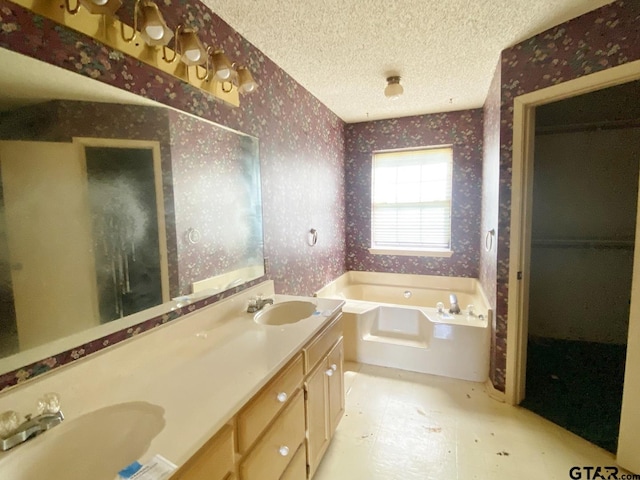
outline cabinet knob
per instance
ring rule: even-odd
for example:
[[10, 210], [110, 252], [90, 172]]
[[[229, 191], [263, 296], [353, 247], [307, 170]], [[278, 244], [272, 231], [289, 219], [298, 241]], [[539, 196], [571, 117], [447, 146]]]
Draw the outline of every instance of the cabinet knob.
[[286, 392], [281, 392], [277, 394], [277, 398], [278, 402], [283, 403], [287, 401], [288, 396]]
[[337, 371], [337, 366], [336, 364], [332, 364], [330, 367], [334, 372]]
[[284, 457], [286, 457], [289, 453], [289, 448], [286, 446], [281, 446], [279, 449], [279, 454]]
[[330, 368], [325, 371], [325, 374], [330, 377], [333, 376], [334, 372], [335, 371], [331, 368]]

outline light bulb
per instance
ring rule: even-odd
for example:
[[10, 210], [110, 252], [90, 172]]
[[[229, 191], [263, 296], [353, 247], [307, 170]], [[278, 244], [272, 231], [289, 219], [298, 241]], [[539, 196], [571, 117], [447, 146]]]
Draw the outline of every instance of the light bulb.
[[218, 50], [214, 52], [212, 57], [213, 65], [213, 69], [217, 78], [222, 81], [225, 81], [231, 78], [232, 72], [232, 67], [231, 63], [222, 50]]
[[403, 88], [399, 83], [401, 78], [398, 76], [392, 76], [387, 78], [388, 85], [386, 87], [384, 91], [384, 95], [388, 98], [394, 100], [400, 97], [403, 93]]
[[252, 92], [255, 88], [255, 83], [252, 82], [250, 83], [245, 84], [241, 87], [243, 87], [244, 92], [248, 93]]
[[216, 71], [216, 76], [221, 80], [228, 80], [231, 75], [231, 69], [224, 67], [217, 70]]
[[201, 57], [201, 52], [199, 49], [195, 48], [194, 49], [190, 49], [185, 51], [184, 54], [190, 61], [195, 63], [199, 61]]
[[245, 93], [249, 93], [255, 90], [257, 84], [253, 78], [249, 70], [245, 67], [240, 67], [237, 69], [238, 77], [238, 81], [239, 91]]
[[164, 34], [164, 28], [160, 25], [149, 25], [145, 27], [145, 31], [150, 38], [154, 40], [159, 40], [163, 38]]

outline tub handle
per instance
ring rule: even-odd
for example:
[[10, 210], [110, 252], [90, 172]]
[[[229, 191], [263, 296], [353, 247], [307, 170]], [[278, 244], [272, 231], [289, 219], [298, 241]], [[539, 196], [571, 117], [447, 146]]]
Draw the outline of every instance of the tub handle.
[[484, 246], [486, 251], [489, 252], [492, 250], [493, 246], [494, 237], [496, 232], [495, 229], [490, 229], [492, 230], [488, 230], [485, 236], [484, 242]]

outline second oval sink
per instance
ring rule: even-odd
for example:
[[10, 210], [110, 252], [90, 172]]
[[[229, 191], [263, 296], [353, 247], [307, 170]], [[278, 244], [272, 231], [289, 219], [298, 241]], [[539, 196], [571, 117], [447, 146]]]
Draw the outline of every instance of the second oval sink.
[[271, 306], [267, 306], [262, 310], [255, 314], [254, 321], [259, 324], [276, 326], [295, 323], [310, 316], [315, 312], [316, 308], [315, 304], [307, 301], [286, 301], [288, 302], [277, 303]]

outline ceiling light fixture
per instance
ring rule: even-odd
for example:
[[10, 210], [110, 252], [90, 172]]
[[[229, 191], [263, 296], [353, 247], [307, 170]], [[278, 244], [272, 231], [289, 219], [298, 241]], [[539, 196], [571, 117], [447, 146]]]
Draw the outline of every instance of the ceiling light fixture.
[[387, 85], [384, 91], [385, 96], [390, 99], [394, 100], [400, 97], [403, 93], [404, 89], [400, 84], [401, 76], [391, 76], [387, 78]]

